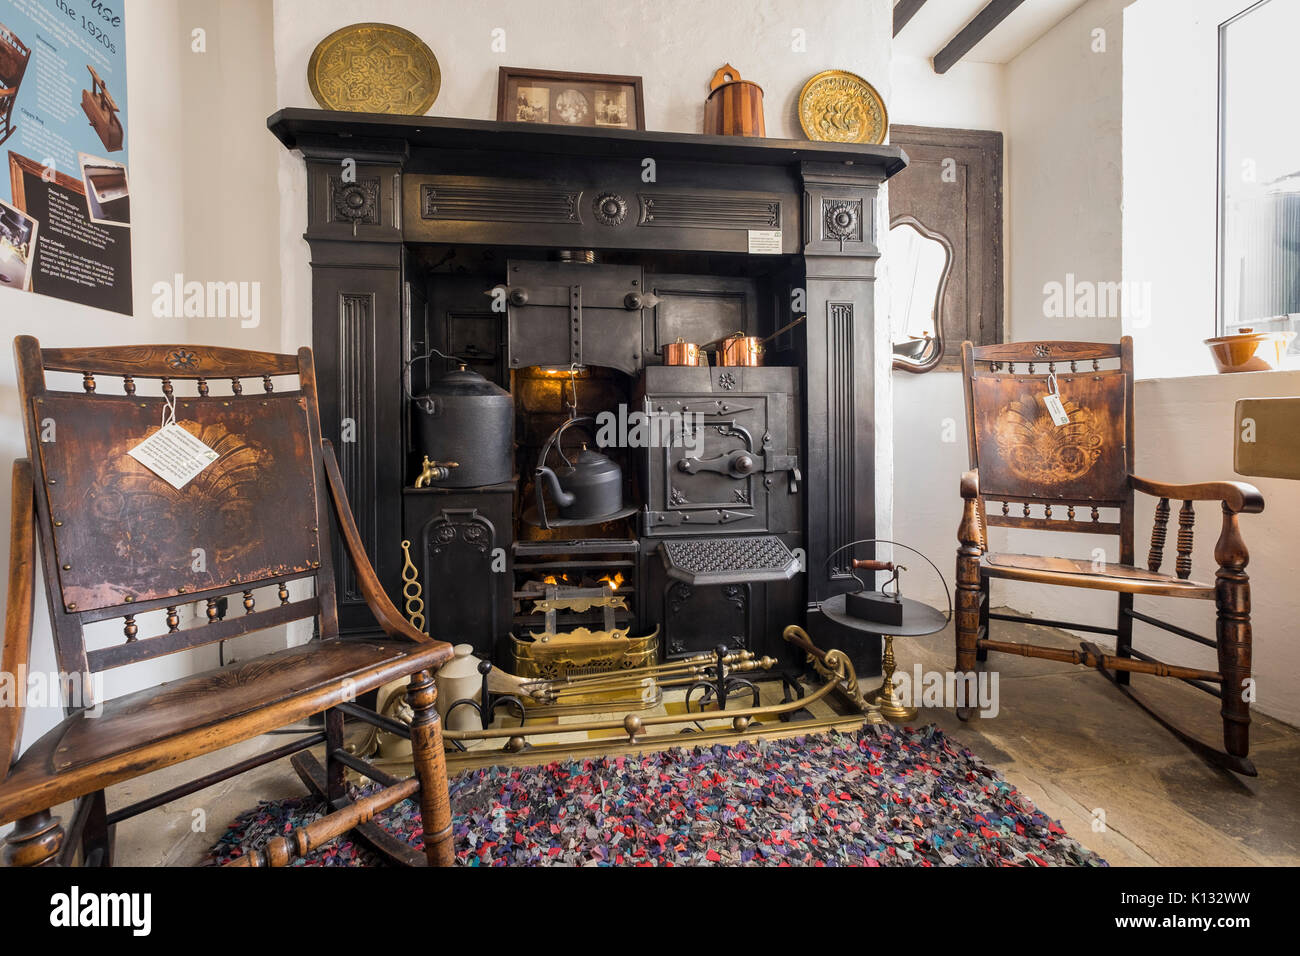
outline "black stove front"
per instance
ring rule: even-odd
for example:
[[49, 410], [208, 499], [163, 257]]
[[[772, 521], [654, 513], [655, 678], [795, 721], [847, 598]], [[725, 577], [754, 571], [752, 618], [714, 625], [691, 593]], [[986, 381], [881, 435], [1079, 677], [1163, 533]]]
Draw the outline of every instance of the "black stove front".
[[[844, 543], [875, 537], [874, 424], [877, 325], [874, 314], [879, 185], [907, 164], [897, 147], [634, 131], [591, 131], [435, 117], [381, 117], [289, 109], [268, 121], [274, 135], [305, 158], [315, 354], [323, 431], [334, 443], [363, 544], [393, 602], [403, 603], [404, 539], [423, 586], [431, 634], [497, 655], [511, 634], [531, 630], [538, 589], [618, 585], [617, 623], [641, 634], [660, 627], [662, 653], [673, 656], [711, 650], [719, 642], [793, 660], [779, 634], [788, 623], [802, 624], [822, 646], [844, 646], [820, 612], [820, 601], [857, 587], [846, 550], [834, 564], [826, 561]], [[414, 487], [424, 457], [403, 383], [405, 362], [437, 348], [509, 391], [514, 403], [515, 476], [497, 485], [473, 488]], [[634, 513], [593, 526], [538, 527], [523, 520], [524, 505], [535, 502], [534, 469], [546, 437], [570, 414], [665, 418], [674, 443], [635, 442], [624, 430], [604, 453], [622, 469], [624, 505]], [[701, 345], [736, 334], [768, 337], [800, 316], [806, 321], [767, 342], [763, 367], [664, 368], [664, 347], [680, 341]], [[371, 634], [375, 627], [348, 562], [336, 555], [340, 631]], [[435, 357], [414, 362], [410, 377], [414, 395], [455, 365]]]

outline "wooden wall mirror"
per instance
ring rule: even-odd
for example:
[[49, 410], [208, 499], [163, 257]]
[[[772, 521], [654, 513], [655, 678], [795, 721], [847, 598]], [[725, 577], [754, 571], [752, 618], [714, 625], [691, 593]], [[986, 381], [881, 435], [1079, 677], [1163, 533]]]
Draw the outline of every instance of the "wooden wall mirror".
[[889, 261], [890, 325], [894, 356], [893, 368], [916, 373], [925, 372], [937, 366], [944, 355], [942, 310], [945, 290], [953, 261], [953, 246], [945, 236], [927, 228], [912, 215], [894, 217], [887, 239], [886, 252]]
[[[908, 216], [926, 230], [944, 237], [951, 245], [951, 262], [936, 319], [939, 356], [932, 364], [895, 353], [893, 367], [909, 372], [930, 370], [959, 371], [961, 345], [965, 339], [981, 346], [1002, 342], [1003, 296], [1002, 243], [1002, 136], [1000, 132], [890, 125], [890, 142], [906, 150], [910, 165], [888, 182], [891, 226]], [[891, 277], [906, 271], [906, 259], [900, 256], [901, 265], [891, 258], [887, 265]], [[892, 342], [908, 350], [920, 348], [899, 335], [895, 326]], [[885, 240], [884, 255], [891, 256], [892, 235]]]

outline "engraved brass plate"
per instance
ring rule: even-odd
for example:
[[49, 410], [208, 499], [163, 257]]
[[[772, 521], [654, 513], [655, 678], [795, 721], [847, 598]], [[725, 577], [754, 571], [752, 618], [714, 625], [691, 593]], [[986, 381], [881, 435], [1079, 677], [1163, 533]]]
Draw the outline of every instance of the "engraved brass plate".
[[800, 125], [810, 140], [849, 143], [879, 144], [884, 142], [888, 127], [887, 110], [879, 93], [861, 77], [843, 70], [828, 70], [815, 75], [807, 81], [800, 94], [798, 106]]
[[323, 39], [314, 50], [308, 65], [308, 82], [313, 95], [323, 109], [423, 116], [436, 100], [441, 84], [440, 68], [432, 51], [417, 36], [397, 26], [379, 23], [359, 23], [342, 28]]

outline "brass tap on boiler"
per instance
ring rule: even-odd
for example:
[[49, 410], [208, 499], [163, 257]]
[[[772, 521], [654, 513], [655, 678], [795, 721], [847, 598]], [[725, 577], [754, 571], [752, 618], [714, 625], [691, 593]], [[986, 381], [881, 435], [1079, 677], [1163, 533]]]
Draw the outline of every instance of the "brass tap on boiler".
[[415, 482], [415, 488], [429, 487], [435, 481], [444, 480], [450, 476], [451, 469], [459, 467], [458, 462], [432, 462], [426, 454], [423, 459], [421, 472]]

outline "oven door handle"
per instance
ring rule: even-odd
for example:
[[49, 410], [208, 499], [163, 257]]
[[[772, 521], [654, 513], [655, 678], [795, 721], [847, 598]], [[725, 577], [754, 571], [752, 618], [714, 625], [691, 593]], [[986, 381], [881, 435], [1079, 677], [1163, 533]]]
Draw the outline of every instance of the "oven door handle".
[[769, 474], [779, 472], [789, 472], [789, 494], [797, 494], [802, 477], [797, 456], [755, 453], [745, 449], [738, 449], [709, 459], [683, 458], [677, 462], [677, 470], [689, 474], [697, 474], [701, 472], [713, 472], [739, 479], [759, 474]]
[[765, 456], [744, 448], [740, 448], [709, 459], [685, 457], [678, 461], [677, 470], [689, 474], [696, 474], [702, 472], [713, 472], [736, 478], [744, 478], [765, 471]]

